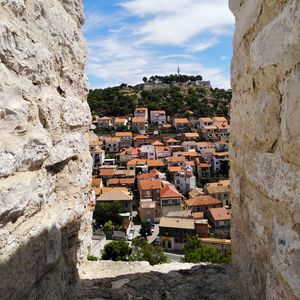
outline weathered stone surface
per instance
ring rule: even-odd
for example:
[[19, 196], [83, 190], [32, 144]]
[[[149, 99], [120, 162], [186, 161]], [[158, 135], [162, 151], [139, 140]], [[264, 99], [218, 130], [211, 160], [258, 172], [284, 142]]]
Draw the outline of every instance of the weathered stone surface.
[[80, 276], [82, 280], [82, 284], [75, 293], [78, 299], [145, 299], [153, 300], [166, 299], [172, 300], [195, 299], [242, 299], [243, 295], [239, 294], [236, 282], [236, 275], [230, 266], [203, 265], [197, 265], [181, 263], [174, 263], [151, 266], [146, 262], [136, 262], [132, 263], [124, 262], [118, 262], [100, 261], [98, 262], [85, 262], [80, 271]]
[[299, 103], [300, 87], [299, 71], [300, 55], [300, 4], [298, 0], [280, 1], [269, 0], [263, 1], [250, 1], [230, 0], [230, 6], [236, 17], [237, 28], [234, 43], [234, 57], [232, 63], [232, 80], [233, 96], [231, 118], [231, 169], [233, 214], [232, 227], [232, 237], [235, 263], [239, 271], [240, 282], [250, 299], [300, 299], [300, 232], [299, 228], [300, 208], [300, 107]]
[[86, 45], [79, 28], [83, 22], [82, 5], [81, 0], [55, 1], [27, 0], [0, 0], [0, 165], [0, 299], [68, 299], [70, 291], [77, 281], [77, 263], [86, 258], [91, 236], [91, 203], [94, 197], [90, 187], [91, 173], [91, 158], [89, 154], [87, 132], [91, 121], [89, 108], [86, 102], [87, 84], [84, 69], [86, 58]]

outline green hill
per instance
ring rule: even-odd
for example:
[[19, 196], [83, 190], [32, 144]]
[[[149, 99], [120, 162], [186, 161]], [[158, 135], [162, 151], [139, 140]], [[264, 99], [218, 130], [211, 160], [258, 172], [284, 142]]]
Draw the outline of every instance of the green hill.
[[217, 114], [221, 114], [229, 117], [229, 108], [232, 95], [231, 90], [227, 90], [209, 87], [201, 84], [199, 80], [200, 75], [196, 76], [192, 76], [180, 75], [180, 79], [177, 75], [172, 75], [168, 76], [152, 76], [148, 81], [145, 77], [143, 78], [144, 84], [133, 86], [122, 85], [110, 88], [90, 90], [88, 97], [88, 102], [93, 113], [101, 115], [117, 116], [132, 115], [135, 107], [146, 107], [150, 110], [166, 110], [167, 115], [176, 116], [193, 116], [197, 117]]

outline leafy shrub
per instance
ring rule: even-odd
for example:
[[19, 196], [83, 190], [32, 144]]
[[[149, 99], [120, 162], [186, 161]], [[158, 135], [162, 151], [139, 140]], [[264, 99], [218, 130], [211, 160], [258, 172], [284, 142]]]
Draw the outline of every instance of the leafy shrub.
[[164, 255], [163, 250], [160, 246], [154, 246], [148, 243], [148, 241], [141, 237], [137, 237], [139, 238], [136, 238], [132, 241], [133, 249], [132, 253], [129, 259], [131, 261], [147, 261], [152, 265], [164, 263], [168, 262], [167, 261], [167, 257]]
[[132, 252], [132, 250], [127, 242], [123, 241], [113, 241], [105, 245], [103, 254], [102, 255], [102, 259], [104, 260], [123, 261], [127, 261], [129, 257]]
[[90, 261], [98, 261], [98, 257], [92, 255], [88, 255], [90, 256], [87, 256], [87, 260]]
[[197, 236], [190, 236], [187, 241], [184, 247], [184, 261], [192, 263], [205, 262], [209, 262], [219, 264], [231, 264], [231, 249], [226, 249], [222, 252], [217, 246], [209, 245], [203, 245]]

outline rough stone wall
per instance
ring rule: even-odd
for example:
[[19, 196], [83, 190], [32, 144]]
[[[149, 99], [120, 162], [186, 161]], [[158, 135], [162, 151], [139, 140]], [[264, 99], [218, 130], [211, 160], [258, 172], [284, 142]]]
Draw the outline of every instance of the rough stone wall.
[[230, 0], [230, 7], [236, 18], [236, 31], [234, 41], [234, 57], [232, 63], [232, 79], [233, 97], [231, 117], [231, 170], [233, 211], [232, 234], [235, 262], [239, 270], [241, 283], [251, 299], [300, 299], [300, 122], [300, 0]]
[[93, 205], [93, 196], [90, 189], [91, 167], [91, 160], [88, 148], [87, 131], [91, 120], [89, 108], [86, 101], [87, 85], [84, 69], [86, 57], [86, 46], [80, 30], [83, 19], [81, 0], [0, 0], [0, 196], [0, 299], [67, 299], [69, 290], [76, 281], [76, 262], [86, 258], [91, 232], [91, 209]]

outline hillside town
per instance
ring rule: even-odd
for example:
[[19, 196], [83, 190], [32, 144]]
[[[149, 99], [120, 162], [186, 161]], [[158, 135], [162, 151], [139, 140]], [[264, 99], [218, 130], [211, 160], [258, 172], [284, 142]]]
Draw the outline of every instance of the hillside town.
[[[96, 198], [96, 211], [98, 205], [105, 204], [119, 203], [121, 220], [119, 225], [112, 226], [110, 239], [119, 239], [130, 240], [139, 235], [140, 224], [149, 224], [151, 238], [148, 240], [161, 246], [167, 251], [182, 251], [188, 235], [197, 235], [203, 243], [220, 245], [226, 247], [230, 247], [230, 204], [229, 160], [228, 145], [230, 130], [230, 124], [224, 116], [203, 117], [196, 119], [167, 116], [165, 111], [150, 111], [145, 107], [135, 108], [132, 117], [123, 117], [97, 116], [89, 133], [90, 145], [90, 150], [93, 160], [93, 176], [92, 183]], [[104, 225], [95, 220], [95, 233], [101, 231]]]

